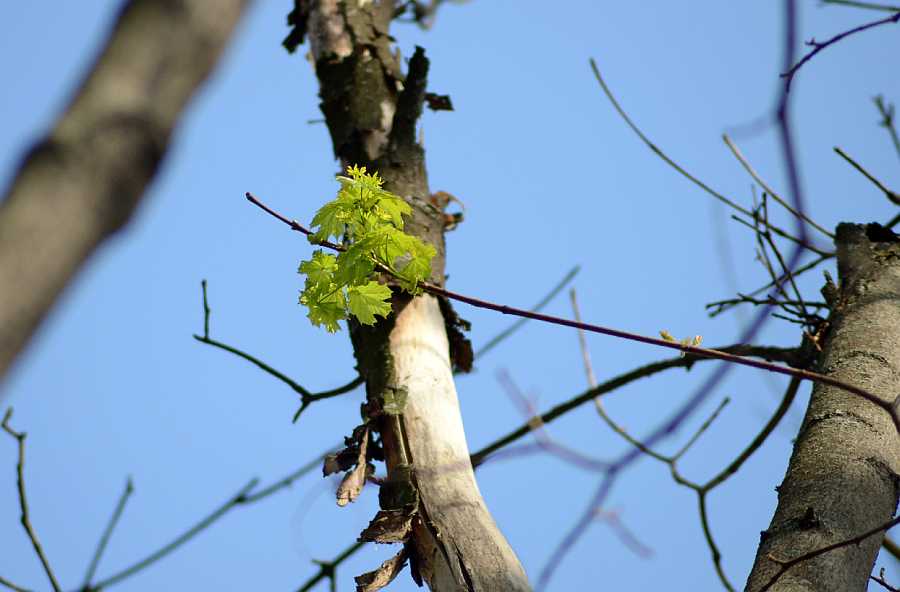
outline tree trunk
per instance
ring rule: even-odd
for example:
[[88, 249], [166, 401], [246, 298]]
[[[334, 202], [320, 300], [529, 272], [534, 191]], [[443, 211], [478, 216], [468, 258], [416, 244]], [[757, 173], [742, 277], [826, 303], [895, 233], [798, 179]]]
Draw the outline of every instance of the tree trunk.
[[[351, 334], [360, 372], [366, 377], [369, 406], [379, 407], [386, 391], [406, 393], [406, 403], [402, 415], [380, 415], [374, 422], [381, 438], [388, 474], [381, 490], [382, 515], [394, 510], [387, 490], [406, 482], [416, 489], [417, 507], [404, 540], [415, 578], [423, 578], [432, 590], [524, 591], [530, 589], [525, 573], [483, 502], [471, 466], [453, 378], [453, 364], [447, 326], [455, 324], [448, 304], [426, 294], [412, 299], [395, 292], [393, 316], [371, 328], [351, 323]], [[423, 150], [414, 135], [424, 99], [428, 62], [420, 47], [410, 59], [406, 76], [401, 75], [399, 55], [392, 54], [388, 31], [395, 3], [330, 0], [298, 1], [288, 20], [295, 27], [284, 43], [292, 51], [307, 33], [320, 87], [321, 105], [341, 166], [363, 165], [382, 174], [386, 188], [405, 199], [414, 210], [404, 229], [434, 246], [438, 252], [432, 264], [431, 282], [444, 284], [444, 213], [430, 202]]]
[[0, 206], [0, 285], [5, 288], [0, 304], [0, 377], [4, 374], [70, 280], [98, 246], [128, 221], [164, 156], [171, 133], [190, 97], [211, 71], [242, 12], [247, 0], [219, 0], [213, 11], [206, 0], [134, 0], [124, 5], [107, 44], [76, 96], [49, 136], [28, 152]]
[[[781, 568], [777, 560], [786, 561], [831, 544], [850, 539], [889, 521], [894, 514], [900, 494], [900, 438], [890, 416], [880, 407], [837, 388], [816, 384], [782, 485], [778, 489], [778, 505], [769, 528], [761, 533], [761, 543], [745, 590], [761, 590]], [[874, 223], [867, 226], [840, 224], [837, 229], [836, 240], [840, 289], [830, 284], [823, 291], [831, 309], [829, 333], [818, 361], [818, 371], [860, 386], [889, 402], [900, 394], [900, 237]], [[776, 591], [864, 591], [884, 534], [880, 532], [856, 544], [847, 545], [797, 564], [786, 571], [769, 589]]]

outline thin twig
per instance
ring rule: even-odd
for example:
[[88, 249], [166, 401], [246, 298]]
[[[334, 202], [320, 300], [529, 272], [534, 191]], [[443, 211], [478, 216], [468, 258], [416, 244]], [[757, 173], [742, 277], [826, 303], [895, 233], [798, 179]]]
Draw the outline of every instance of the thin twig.
[[295, 424], [303, 411], [313, 402], [338, 396], [349, 392], [366, 382], [362, 376], [358, 376], [349, 382], [336, 388], [316, 393], [311, 392], [294, 380], [254, 356], [227, 344], [210, 338], [209, 333], [209, 321], [211, 314], [211, 310], [208, 304], [207, 293], [207, 283], [205, 279], [201, 281], [204, 315], [204, 336], [193, 334], [194, 339], [200, 342], [223, 350], [249, 361], [265, 372], [286, 384], [301, 397], [301, 404], [292, 420]]
[[900, 523], [900, 515], [883, 524], [861, 534], [823, 547], [800, 555], [790, 560], [781, 560], [769, 554], [768, 559], [780, 565], [779, 569], [767, 583], [759, 589], [759, 592], [765, 592], [770, 589], [785, 572], [795, 565], [831, 551], [844, 547], [857, 544], [869, 537], [886, 531]]
[[833, 240], [835, 235], [815, 222], [806, 215], [794, 208], [776, 193], [755, 170], [727, 134], [723, 134], [722, 138], [733, 154], [747, 172], [760, 186], [764, 191], [789, 212], [796, 217], [804, 221]]
[[870, 575], [869, 578], [877, 583], [890, 592], [900, 592], [900, 588], [895, 587], [889, 584], [885, 578], [884, 573], [884, 568], [881, 568], [878, 576], [874, 576]]
[[900, 205], [900, 194], [892, 191], [883, 184], [852, 158], [848, 155], [839, 147], [833, 147], [834, 151], [870, 181], [879, 189], [883, 192], [889, 201], [896, 205]]
[[[897, 430], [900, 431], [900, 414], [893, 404], [860, 387], [836, 378], [802, 369], [786, 367], [771, 363], [747, 358], [726, 352], [638, 334], [616, 329], [533, 312], [457, 293], [427, 282], [423, 282], [419, 285], [426, 292], [504, 314], [528, 318], [548, 323], [662, 347], [678, 350], [686, 354], [692, 354], [702, 357], [716, 359], [803, 379], [838, 388], [861, 397], [886, 411], [890, 416]], [[295, 220], [289, 219], [265, 205], [248, 191], [245, 196], [252, 203], [289, 226], [294, 230], [310, 237], [311, 231]], [[342, 246], [326, 241], [316, 241], [315, 244], [339, 251], [344, 250]], [[390, 274], [391, 270], [382, 266], [377, 266], [379, 271]]]
[[89, 590], [96, 591], [110, 587], [142, 570], [166, 556], [184, 544], [209, 527], [230, 510], [242, 503], [251, 490], [258, 484], [258, 479], [254, 478], [247, 483], [236, 493], [207, 516], [166, 545], [130, 566], [94, 584]]
[[891, 12], [900, 12], [900, 6], [889, 5], [855, 0], [821, 0], [822, 4], [840, 5], [858, 8]]
[[[635, 381], [672, 368], [681, 368], [690, 369], [697, 362], [709, 359], [689, 354], [684, 356], [658, 361], [632, 370], [610, 379], [552, 408], [538, 417], [540, 424], [548, 424], [584, 404]], [[471, 455], [471, 462], [476, 468], [486, 460], [491, 454], [529, 434], [539, 422], [532, 420], [513, 430]], [[796, 359], [797, 350], [793, 349], [773, 348], [742, 345], [734, 345], [718, 348], [722, 351], [729, 351], [742, 355], [751, 355], [769, 359], [775, 359], [800, 364]]]
[[24, 473], [25, 451], [25, 440], [28, 435], [24, 432], [17, 432], [8, 424], [14, 410], [10, 407], [5, 413], [4, 418], [0, 427], [17, 441], [18, 449], [18, 460], [16, 469], [17, 477], [17, 487], [21, 514], [20, 521], [32, 545], [55, 592], [60, 592], [61, 589], [31, 522], [25, 487]]
[[[512, 335], [526, 323], [528, 319], [520, 319], [515, 322], [492, 338], [480, 348], [475, 354], [476, 359], [479, 359], [505, 339]], [[571, 282], [580, 270], [580, 266], [576, 265], [570, 270], [550, 292], [535, 305], [530, 309], [535, 312], [538, 312], [551, 302], [562, 289]]]
[[813, 38], [805, 44], [813, 49], [804, 56], [786, 72], [782, 73], [781, 77], [786, 79], [785, 89], [789, 92], [791, 83], [797, 71], [817, 54], [824, 49], [836, 43], [849, 36], [886, 24], [897, 23], [900, 19], [900, 12], [895, 12], [895, 14], [853, 28], [838, 34], [823, 42], [818, 42]]
[[[740, 294], [741, 298], [730, 304], [725, 301], [720, 301], [722, 304], [719, 309], [710, 313], [710, 317], [714, 317], [732, 308], [747, 298], [757, 296], [777, 284], [774, 282], [770, 282], [745, 296]], [[796, 269], [792, 274], [794, 278], [814, 268], [823, 262], [834, 257], [834, 252], [821, 256], [806, 264]], [[781, 276], [778, 282], [782, 282], [786, 280], [786, 276]], [[760, 304], [769, 304], [763, 302]]]
[[331, 583], [333, 590], [336, 582], [336, 568], [348, 558], [366, 545], [366, 541], [358, 541], [348, 547], [331, 561], [314, 561], [319, 567], [319, 571], [311, 577], [299, 588], [297, 592], [307, 592], [323, 579], [328, 578]]
[[114, 530], [118, 523], [121, 517], [128, 500], [134, 491], [134, 487], [131, 477], [129, 477], [116, 505], [112, 515], [99, 541], [95, 552], [84, 577], [82, 587], [85, 591], [91, 589], [91, 583], [102, 556]]
[[[715, 190], [693, 175], [672, 159], [665, 153], [644, 134], [631, 119], [620, 105], [600, 73], [595, 61], [591, 58], [590, 64], [594, 74], [604, 93], [617, 112], [629, 127], [642, 141], [647, 147], [677, 172], [714, 198], [748, 217], [752, 217], [752, 212]], [[772, 227], [772, 231], [785, 238], [812, 250], [818, 251], [805, 242], [776, 227]]]
[[873, 100], [882, 118], [878, 125], [886, 128], [894, 145], [896, 153], [900, 158], [900, 136], [896, 130], [894, 117], [895, 111], [894, 104], [885, 102], [883, 96], [879, 95], [873, 98]]

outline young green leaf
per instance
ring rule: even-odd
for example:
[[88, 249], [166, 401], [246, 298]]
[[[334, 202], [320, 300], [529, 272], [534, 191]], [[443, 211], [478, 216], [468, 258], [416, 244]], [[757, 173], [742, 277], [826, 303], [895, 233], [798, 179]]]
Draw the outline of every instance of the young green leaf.
[[376, 316], [386, 317], [391, 313], [390, 288], [372, 280], [377, 265], [392, 272], [404, 290], [414, 294], [419, 291], [418, 284], [428, 278], [431, 272], [430, 262], [436, 252], [433, 246], [403, 232], [404, 218], [413, 211], [403, 199], [382, 188], [383, 181], [377, 173], [367, 174], [365, 167], [350, 166], [346, 176], [337, 176], [341, 186], [335, 199], [325, 204], [314, 216], [312, 223], [315, 232], [308, 237], [313, 244], [333, 238], [344, 242], [345, 250], [336, 256], [316, 250], [311, 260], [302, 262], [298, 271], [306, 275], [306, 284], [299, 301], [309, 308], [308, 318], [316, 325], [323, 325], [330, 333], [339, 330], [338, 322], [353, 315], [363, 324], [374, 324]]
[[366, 285], [348, 287], [349, 305], [349, 310], [362, 324], [371, 325], [375, 323], [375, 315], [381, 316], [385, 318], [390, 314], [391, 310], [390, 298], [391, 294], [390, 289], [386, 286], [370, 280]]

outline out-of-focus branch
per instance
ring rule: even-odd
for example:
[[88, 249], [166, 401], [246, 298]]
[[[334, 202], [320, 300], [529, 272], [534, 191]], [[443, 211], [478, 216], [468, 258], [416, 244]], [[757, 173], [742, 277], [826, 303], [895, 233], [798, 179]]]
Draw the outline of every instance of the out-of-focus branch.
[[873, 100], [882, 118], [879, 124], [882, 127], [886, 128], [890, 136], [898, 156], [900, 158], [900, 137], [895, 126], [895, 121], [894, 117], [895, 109], [894, 104], [885, 102], [883, 96], [879, 95], [873, 98]]
[[16, 286], [0, 299], [0, 375], [4, 374], [71, 279], [99, 245], [127, 223], [163, 159], [171, 135], [188, 101], [214, 66], [249, 0], [220, 0], [213, 9], [206, 0], [183, 0], [176, 2], [133, 0], [124, 4], [105, 47], [73, 101], [48, 135], [28, 152], [0, 204], [0, 286]]
[[9, 424], [12, 414], [12, 408], [8, 408], [0, 425], [2, 429], [17, 441], [18, 449], [18, 460], [16, 469], [17, 477], [17, 488], [21, 514], [20, 521], [32, 545], [55, 592], [62, 591], [31, 523], [30, 514], [25, 488], [24, 472], [26, 432], [16, 432]]

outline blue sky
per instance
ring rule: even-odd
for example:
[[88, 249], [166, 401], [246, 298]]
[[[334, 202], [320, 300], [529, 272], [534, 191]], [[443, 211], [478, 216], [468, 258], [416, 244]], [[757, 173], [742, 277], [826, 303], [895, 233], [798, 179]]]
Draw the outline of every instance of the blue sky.
[[[64, 587], [76, 587], [128, 474], [137, 487], [98, 573], [107, 576], [165, 543], [255, 477], [276, 480], [340, 440], [356, 423], [361, 392], [315, 405], [292, 426], [297, 400], [291, 390], [238, 359], [195, 342], [190, 334], [202, 331], [200, 279], [209, 279], [212, 336], [249, 351], [312, 389], [330, 388], [354, 377], [352, 352], [345, 332], [333, 337], [310, 326], [296, 300], [302, 282], [295, 272], [309, 245], [242, 200], [250, 190], [291, 217], [306, 221], [337, 189], [330, 141], [319, 119], [316, 81], [302, 51], [291, 57], [280, 47], [289, 1], [267, 1], [251, 9], [212, 79], [191, 104], [163, 168], [129, 228], [102, 248], [78, 277], [0, 389], [0, 403], [15, 406], [14, 427], [28, 432], [27, 477], [34, 524]], [[710, 346], [732, 343], [748, 315], [707, 318], [702, 304], [760, 286], [766, 274], [754, 258], [753, 237], [720, 206], [668, 168], [634, 137], [601, 94], [587, 64], [593, 56], [626, 110], [654, 141], [697, 176], [747, 206], [752, 184], [719, 136], [766, 113], [778, 87], [782, 31], [781, 2], [571, 2], [554, 11], [544, 2], [499, 0], [447, 5], [429, 32], [398, 24], [393, 31], [405, 56], [421, 44], [432, 61], [430, 90], [452, 95], [456, 112], [426, 113], [422, 122], [432, 190], [448, 190], [467, 204], [466, 221], [448, 237], [449, 288], [523, 308], [538, 300], [575, 263], [582, 266], [575, 283], [585, 320], [640, 333], [702, 334]], [[882, 194], [832, 152], [839, 145], [895, 190], [900, 184], [898, 160], [870, 99], [877, 94], [900, 103], [900, 84], [890, 64], [900, 52], [900, 30], [895, 26], [867, 32], [821, 53], [798, 74], [792, 93], [802, 178], [810, 215], [828, 229], [840, 221], [884, 221], [895, 213]], [[292, 590], [316, 571], [310, 559], [329, 559], [353, 540], [378, 506], [374, 489], [349, 508], [336, 508], [327, 483], [314, 473], [281, 494], [231, 513], [182, 550], [114, 588], [118, 590]], [[719, 585], [700, 529], [693, 492], [674, 485], [665, 467], [645, 458], [619, 477], [606, 509], [613, 510], [654, 555], [640, 558], [598, 521], [559, 564], [549, 590], [577, 590], [601, 582], [610, 589], [717, 589]], [[0, 17], [12, 26], [0, 40], [0, 72], [7, 86], [0, 98], [0, 183], [8, 184], [25, 149], [43, 134], [62, 110], [99, 48], [119, 2], [2, 3]], [[504, 369], [543, 411], [586, 387], [576, 335], [567, 329], [531, 323], [457, 381], [471, 448], [477, 449], [524, 421], [496, 379]], [[543, 454], [490, 463], [478, 472], [481, 491], [533, 580], [585, 506], [600, 476]], [[763, 449], [709, 499], [713, 526], [731, 582], [742, 588], [762, 529], [767, 527], [805, 400], [801, 400]], [[732, 402], [683, 462], [684, 473], [700, 481], [716, 473], [743, 449], [776, 406], [786, 380], [738, 368], [695, 419], [662, 447], [674, 451], [726, 394]], [[709, 363], [644, 380], [607, 398], [609, 412], [636, 435], [645, 434], [687, 397], [713, 368]], [[37, 590], [48, 586], [18, 523], [12, 439], [0, 439], [0, 575]], [[628, 448], [586, 407], [549, 426], [553, 437], [596, 457], [613, 458]], [[670, 354], [650, 347], [592, 335], [588, 341], [600, 381]], [[806, 1], [801, 4], [802, 37], [821, 39], [881, 15]], [[770, 184], [785, 193], [784, 171], [773, 131], [735, 135], [743, 152]], [[476, 347], [512, 322], [507, 317], [459, 306]], [[339, 590], [353, 589], [351, 576], [379, 565], [393, 550], [372, 547], [339, 569]], [[758, 342], [790, 346], [799, 342], [793, 325], [771, 322]], [[818, 271], [803, 279], [807, 293], [815, 299], [822, 277]], [[568, 317], [568, 300], [560, 296], [547, 310]], [[405, 574], [391, 589], [415, 589]]]

